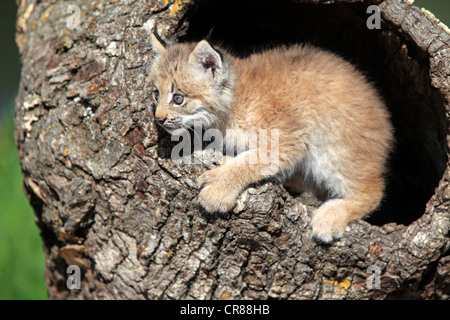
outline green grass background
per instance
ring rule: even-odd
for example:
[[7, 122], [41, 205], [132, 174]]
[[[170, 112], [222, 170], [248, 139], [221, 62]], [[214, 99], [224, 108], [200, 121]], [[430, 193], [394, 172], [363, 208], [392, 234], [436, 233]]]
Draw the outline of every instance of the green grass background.
[[39, 235], [39, 231], [34, 221], [34, 214], [23, 192], [21, 172], [13, 136], [14, 130], [13, 117], [14, 99], [16, 95], [20, 71], [18, 52], [14, 41], [16, 12], [17, 8], [14, 0], [1, 0], [0, 5], [0, 42], [2, 46], [0, 50], [0, 299], [47, 299], [47, 293], [44, 280], [44, 268], [45, 260], [42, 243]]
[[[34, 222], [34, 215], [22, 190], [22, 183], [21, 172], [13, 137], [13, 100], [16, 94], [19, 75], [18, 53], [14, 41], [16, 6], [13, 0], [1, 0], [0, 5], [0, 42], [2, 46], [0, 53], [0, 299], [46, 299], [47, 297], [43, 274], [45, 260], [38, 230]], [[415, 0], [415, 6], [428, 8], [435, 16], [450, 27], [450, 0]]]
[[45, 260], [39, 232], [35, 224], [33, 212], [22, 190], [21, 170], [13, 137], [13, 122], [10, 114], [0, 120], [0, 299], [46, 299], [47, 297], [43, 274]]

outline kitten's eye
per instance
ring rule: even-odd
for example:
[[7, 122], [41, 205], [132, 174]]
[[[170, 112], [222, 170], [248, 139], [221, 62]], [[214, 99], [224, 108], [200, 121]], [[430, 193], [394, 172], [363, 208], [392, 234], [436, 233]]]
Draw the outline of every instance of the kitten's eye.
[[176, 105], [180, 105], [183, 104], [184, 100], [184, 96], [180, 94], [174, 94], [173, 96], [173, 100]]
[[154, 89], [153, 94], [154, 99], [157, 103], [159, 100], [159, 91], [156, 89]]

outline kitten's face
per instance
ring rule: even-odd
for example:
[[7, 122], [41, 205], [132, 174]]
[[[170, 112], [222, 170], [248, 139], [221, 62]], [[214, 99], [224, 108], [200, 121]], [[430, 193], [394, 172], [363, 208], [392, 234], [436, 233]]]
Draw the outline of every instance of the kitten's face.
[[231, 101], [231, 88], [228, 66], [224, 64], [223, 57], [205, 41], [187, 44], [177, 44], [170, 46], [164, 46], [156, 36], [151, 42], [158, 41], [153, 47], [157, 54], [152, 69], [152, 77], [154, 81], [153, 99], [155, 104], [155, 121], [170, 133], [181, 128], [189, 128], [201, 124], [205, 129], [217, 126], [224, 114]]

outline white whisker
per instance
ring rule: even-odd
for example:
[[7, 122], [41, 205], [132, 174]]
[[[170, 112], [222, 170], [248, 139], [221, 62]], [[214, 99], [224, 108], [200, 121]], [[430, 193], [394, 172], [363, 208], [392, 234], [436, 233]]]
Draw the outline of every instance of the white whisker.
[[193, 128], [186, 125], [182, 123], [181, 124], [182, 128], [192, 131], [194, 134], [199, 140], [200, 141], [202, 141], [201, 137], [198, 134]]

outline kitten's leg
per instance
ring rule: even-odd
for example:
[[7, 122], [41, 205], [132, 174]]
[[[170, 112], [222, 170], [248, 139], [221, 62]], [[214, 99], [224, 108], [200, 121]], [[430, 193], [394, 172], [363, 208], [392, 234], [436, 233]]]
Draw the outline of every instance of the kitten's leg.
[[322, 206], [318, 208], [313, 217], [311, 223], [313, 237], [325, 243], [329, 243], [340, 238], [344, 233], [347, 226], [351, 221], [362, 218], [377, 208], [382, 198], [384, 186], [382, 179], [376, 179], [378, 181], [368, 186], [361, 188], [361, 192], [354, 192], [352, 196], [345, 198], [327, 200]]
[[298, 159], [298, 154], [302, 155], [302, 150], [291, 148], [283, 148], [280, 146], [279, 152], [275, 155], [270, 156], [270, 163], [261, 160], [259, 156], [263, 152], [268, 152], [264, 150], [260, 153], [259, 149], [255, 149], [249, 150], [240, 154], [234, 158], [228, 158], [226, 162], [219, 167], [204, 173], [198, 178], [198, 183], [204, 186], [199, 195], [199, 203], [209, 212], [227, 212], [233, 208], [240, 193], [249, 185], [270, 177], [275, 175], [294, 166], [292, 159]]

